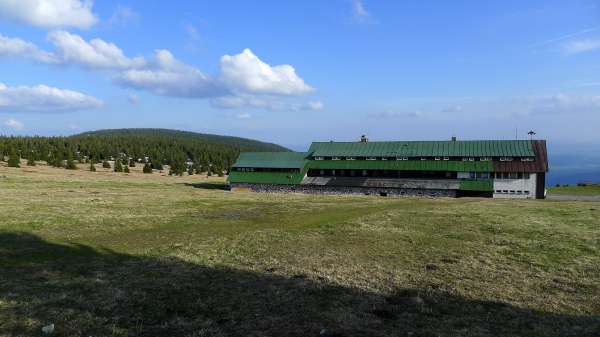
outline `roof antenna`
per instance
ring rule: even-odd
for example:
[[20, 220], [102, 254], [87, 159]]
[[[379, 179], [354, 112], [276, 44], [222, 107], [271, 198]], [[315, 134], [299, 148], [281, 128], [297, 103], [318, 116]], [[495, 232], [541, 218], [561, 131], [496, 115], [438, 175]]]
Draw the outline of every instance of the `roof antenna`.
[[530, 140], [533, 140], [533, 138], [536, 134], [536, 132], [532, 130], [531, 130], [527, 133], [530, 137]]

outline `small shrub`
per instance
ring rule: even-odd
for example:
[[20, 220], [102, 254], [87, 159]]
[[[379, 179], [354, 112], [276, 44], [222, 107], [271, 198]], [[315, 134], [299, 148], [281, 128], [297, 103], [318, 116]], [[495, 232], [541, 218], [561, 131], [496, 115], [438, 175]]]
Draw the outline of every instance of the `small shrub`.
[[8, 167], [12, 167], [19, 168], [20, 166], [20, 157], [17, 153], [13, 147], [10, 152], [8, 162], [7, 161]]
[[114, 172], [123, 172], [123, 166], [120, 159], [117, 159], [115, 162], [114, 168]]
[[123, 172], [126, 173], [130, 173], [130, 171], [129, 166], [124, 166], [123, 168]]
[[143, 168], [143, 173], [147, 174], [151, 174], [152, 172], [152, 165], [151, 167], [150, 163], [146, 163]]
[[102, 167], [105, 168], [106, 168], [110, 169], [111, 167], [110, 163], [106, 160], [104, 160], [102, 164]]

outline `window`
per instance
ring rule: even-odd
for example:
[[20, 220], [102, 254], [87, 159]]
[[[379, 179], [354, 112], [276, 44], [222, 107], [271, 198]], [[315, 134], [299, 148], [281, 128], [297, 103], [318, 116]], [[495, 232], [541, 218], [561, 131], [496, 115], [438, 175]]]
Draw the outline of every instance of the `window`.
[[524, 194], [529, 195], [530, 193], [530, 191], [526, 191], [528, 190], [524, 191]]
[[437, 161], [440, 161], [441, 159], [441, 157], [435, 157], [436, 162]]
[[515, 191], [518, 193], [516, 194], [522, 194], [522, 191], [520, 190]]
[[340, 160], [340, 157], [334, 156], [330, 159], [335, 160]]
[[511, 157], [500, 157], [500, 161], [513, 161], [513, 158]]
[[403, 157], [402, 160], [406, 161], [410, 158], [407, 157]]
[[534, 158], [530, 157], [522, 157], [521, 160], [523, 162], [530, 162], [534, 161]]
[[321, 156], [318, 156], [314, 157], [314, 160], [321, 160], [325, 159]]
[[468, 158], [467, 157], [463, 157], [462, 160], [463, 161], [468, 161]]
[[508, 193], [508, 190], [503, 190], [503, 193]]
[[496, 190], [496, 193], [502, 193], [502, 190]]
[[475, 158], [474, 157], [470, 157], [469, 156], [468, 161], [475, 161]]
[[479, 179], [489, 179], [490, 177], [490, 173], [488, 172], [481, 172], [477, 174], [477, 175]]
[[490, 157], [480, 157], [480, 161], [490, 161], [493, 159]]
[[420, 161], [423, 161], [428, 160], [426, 159], [428, 158], [424, 157], [419, 158], [422, 160]]
[[442, 159], [445, 161], [451, 160], [450, 159], [450, 158], [446, 156]]
[[530, 173], [526, 172], [524, 173], [523, 174], [523, 179], [530, 179]]
[[386, 157], [382, 157], [381, 160], [385, 160], [384, 161], [389, 159]]
[[469, 172], [469, 178], [471, 179], [475, 179], [476, 177], [476, 173], [474, 172]]
[[346, 160], [356, 160], [356, 158], [354, 157], [346, 157]]
[[376, 157], [367, 157], [366, 160], [376, 160]]
[[515, 190], [510, 190], [510, 194], [514, 194], [515, 192]]
[[510, 172], [509, 175], [509, 179], [518, 179], [518, 173], [516, 172]]

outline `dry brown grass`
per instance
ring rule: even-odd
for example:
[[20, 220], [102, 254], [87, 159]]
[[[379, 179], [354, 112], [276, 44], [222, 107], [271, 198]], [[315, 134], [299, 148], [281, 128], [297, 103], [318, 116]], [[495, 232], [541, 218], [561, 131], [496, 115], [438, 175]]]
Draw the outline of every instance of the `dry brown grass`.
[[592, 336], [600, 330], [600, 202], [526, 201], [474, 199], [390, 199], [386, 198], [239, 193], [223, 191], [223, 178], [199, 176], [171, 177], [159, 174], [143, 175], [139, 166], [129, 175], [100, 168], [93, 174], [84, 164], [76, 172], [42, 166], [13, 169], [0, 165], [0, 336], [37, 335], [44, 324], [56, 323], [56, 335], [131, 336], [318, 336], [323, 329], [328, 336]]

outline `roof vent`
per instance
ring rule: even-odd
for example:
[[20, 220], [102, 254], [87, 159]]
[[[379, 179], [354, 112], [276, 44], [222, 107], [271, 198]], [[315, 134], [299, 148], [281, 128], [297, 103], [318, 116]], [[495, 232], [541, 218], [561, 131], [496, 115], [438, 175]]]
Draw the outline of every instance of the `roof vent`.
[[368, 139], [366, 135], [361, 135], [361, 137], [360, 142], [363, 143], [367, 143], [368, 141]]
[[456, 136], [452, 136], [451, 139], [451, 141], [455, 141], [453, 142], [457, 141], [457, 137]]

